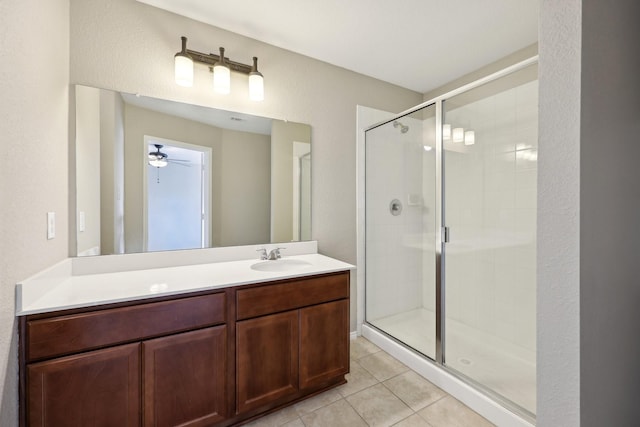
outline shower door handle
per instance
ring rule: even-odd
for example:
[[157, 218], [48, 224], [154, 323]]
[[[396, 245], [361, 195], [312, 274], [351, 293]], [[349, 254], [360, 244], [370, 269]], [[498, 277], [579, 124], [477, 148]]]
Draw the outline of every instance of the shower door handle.
[[442, 239], [443, 243], [449, 243], [450, 232], [449, 227], [445, 227], [442, 227]]

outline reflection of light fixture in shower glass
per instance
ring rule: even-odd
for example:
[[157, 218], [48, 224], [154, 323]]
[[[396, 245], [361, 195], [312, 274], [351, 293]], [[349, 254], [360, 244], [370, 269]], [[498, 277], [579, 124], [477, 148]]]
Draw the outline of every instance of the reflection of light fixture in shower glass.
[[453, 142], [463, 142], [464, 140], [464, 128], [453, 128], [452, 135]]
[[443, 140], [450, 140], [451, 138], [451, 125], [449, 124], [443, 124], [442, 132], [443, 134]]
[[475, 142], [475, 132], [473, 131], [468, 131], [464, 133], [464, 144], [468, 146], [469, 145], [473, 145]]
[[424, 145], [423, 147], [426, 152], [427, 150], [427, 152], [432, 150], [433, 147], [432, 147], [428, 145]]

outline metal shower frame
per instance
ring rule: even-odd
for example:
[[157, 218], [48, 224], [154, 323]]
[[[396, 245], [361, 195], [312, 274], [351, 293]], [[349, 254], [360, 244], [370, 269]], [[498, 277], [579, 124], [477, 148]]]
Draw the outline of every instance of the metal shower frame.
[[[441, 368], [467, 382], [472, 384], [514, 412], [527, 419], [536, 419], [534, 415], [476, 382], [453, 371], [445, 365], [446, 357], [445, 338], [445, 245], [448, 238], [448, 228], [444, 222], [445, 214], [444, 190], [443, 136], [442, 131], [444, 102], [448, 99], [521, 70], [527, 67], [538, 63], [538, 55], [531, 57], [484, 77], [426, 101], [416, 106], [397, 114], [391, 118], [365, 128], [365, 132], [395, 121], [429, 106], [435, 105], [436, 130], [435, 169], [436, 178], [435, 197], [436, 227], [435, 250], [436, 295], [435, 299], [436, 335], [435, 339], [436, 349], [435, 359], [426, 356], [428, 360], [433, 361]], [[363, 322], [373, 327], [366, 319], [366, 304]], [[366, 228], [365, 226], [364, 249], [366, 255]], [[410, 348], [406, 344], [400, 343], [405, 347]], [[366, 284], [364, 288], [366, 295]]]

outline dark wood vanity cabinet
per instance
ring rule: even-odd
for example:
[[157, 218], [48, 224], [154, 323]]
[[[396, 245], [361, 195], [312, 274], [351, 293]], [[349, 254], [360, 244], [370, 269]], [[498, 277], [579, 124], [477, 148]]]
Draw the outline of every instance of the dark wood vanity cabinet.
[[293, 311], [270, 315], [238, 322], [236, 326], [237, 344], [237, 410], [241, 413], [298, 393], [298, 352], [299, 340], [297, 312]]
[[180, 297], [163, 301], [141, 303], [125, 306], [28, 316], [21, 323], [21, 354], [27, 374], [23, 383], [27, 396], [21, 400], [26, 410], [22, 412], [21, 426], [206, 426], [226, 418], [228, 414], [228, 347], [226, 293], [218, 292], [203, 295]]
[[306, 396], [342, 383], [349, 367], [349, 272], [341, 272], [173, 297], [88, 309], [33, 315], [20, 318], [21, 391], [21, 426], [227, 426], [241, 424], [266, 412], [302, 399]]
[[143, 381], [143, 423], [144, 427], [159, 426], [205, 426], [212, 425], [226, 418], [228, 414], [226, 408], [227, 342], [226, 325], [214, 327], [150, 340], [142, 343]]
[[129, 344], [27, 365], [27, 384], [28, 426], [121, 426], [134, 427], [139, 425], [140, 383], [139, 344]]
[[272, 403], [282, 403], [344, 381], [344, 376], [349, 370], [349, 286], [348, 273], [292, 280], [283, 283], [259, 286], [237, 291], [236, 355], [237, 361], [237, 408], [240, 413]]

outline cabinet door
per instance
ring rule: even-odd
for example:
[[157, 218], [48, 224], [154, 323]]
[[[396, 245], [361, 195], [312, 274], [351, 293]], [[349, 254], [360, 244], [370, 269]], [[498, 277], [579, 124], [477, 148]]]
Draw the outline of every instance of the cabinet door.
[[237, 338], [236, 342], [237, 348], [237, 401], [238, 413], [272, 402], [290, 394], [295, 394], [298, 390], [298, 310], [286, 312], [237, 322], [236, 327]]
[[349, 367], [349, 300], [340, 300], [335, 302], [326, 303], [306, 308], [300, 310], [300, 388], [302, 389], [319, 385], [348, 373]]
[[207, 426], [226, 418], [226, 377], [227, 367], [226, 356], [227, 340], [226, 325], [150, 340], [143, 342], [143, 354], [144, 370], [143, 383], [144, 403], [143, 426]]
[[67, 426], [138, 426], [140, 421], [140, 393], [139, 344], [130, 344], [32, 364], [27, 366], [28, 412], [28, 426]]

